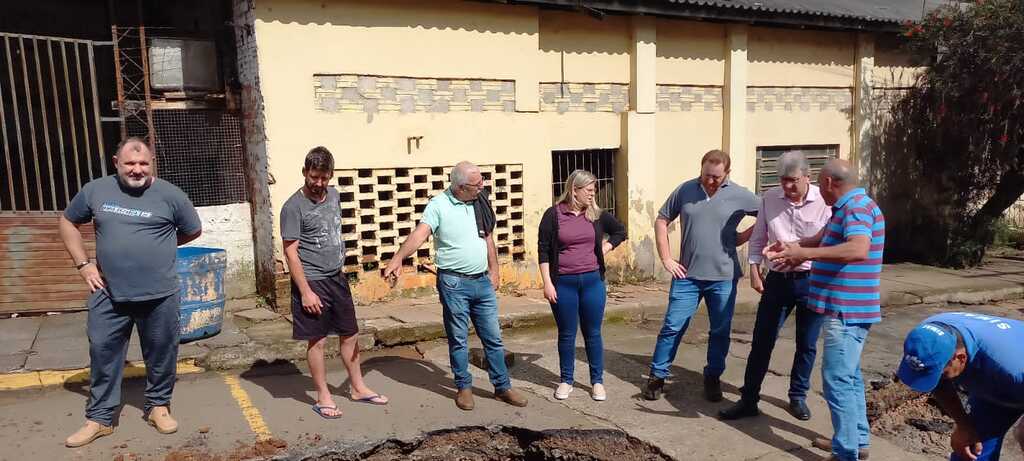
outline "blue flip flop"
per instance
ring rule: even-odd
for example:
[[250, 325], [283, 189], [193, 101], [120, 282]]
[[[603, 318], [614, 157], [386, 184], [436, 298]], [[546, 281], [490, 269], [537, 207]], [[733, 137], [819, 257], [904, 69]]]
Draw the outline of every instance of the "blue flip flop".
[[373, 395], [357, 399], [352, 399], [357, 402], [366, 403], [374, 405], [387, 405], [389, 402], [389, 400], [380, 401], [383, 397], [377, 393]]
[[334, 416], [323, 413], [323, 410], [327, 409], [332, 410], [338, 410], [337, 406], [322, 406], [318, 404], [314, 404], [311, 409], [320, 416], [325, 419], [337, 419], [341, 418], [342, 414], [334, 415]]

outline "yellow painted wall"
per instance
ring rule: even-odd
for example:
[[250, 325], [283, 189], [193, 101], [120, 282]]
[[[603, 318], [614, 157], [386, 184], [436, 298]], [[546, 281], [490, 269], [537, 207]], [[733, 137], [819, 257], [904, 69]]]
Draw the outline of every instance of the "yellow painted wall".
[[305, 88], [312, 73], [361, 73], [378, 75], [507, 79], [523, 73], [524, 68], [534, 65], [537, 46], [537, 11], [532, 7], [499, 5], [451, 0], [432, 1], [404, 0], [373, 1], [359, 0], [312, 1], [308, 0], [262, 0], [256, 2], [256, 22], [264, 97], [269, 88], [287, 83], [277, 79], [300, 74]]
[[723, 85], [725, 73], [725, 52], [724, 48], [725, 26], [721, 24], [663, 19], [658, 19], [656, 23], [657, 29], [657, 46], [656, 77], [658, 84], [715, 85]]
[[912, 86], [914, 80], [923, 69], [915, 65], [909, 55], [900, 47], [900, 43], [895, 40], [878, 40], [875, 45], [874, 78], [874, 86], [880, 88], [891, 87], [907, 87]]
[[[383, 2], [347, 1], [322, 3], [272, 0], [258, 3], [257, 33], [261, 63], [261, 82], [265, 105], [270, 171], [277, 182], [270, 187], [277, 235], [277, 212], [290, 195], [302, 185], [301, 168], [305, 153], [314, 145], [326, 145], [335, 155], [337, 169], [451, 165], [465, 159], [479, 164], [523, 163], [524, 171], [526, 244], [529, 264], [535, 264], [536, 230], [541, 213], [551, 202], [551, 150], [620, 147], [621, 113], [548, 113], [464, 112], [403, 114], [395, 113], [323, 112], [314, 108], [313, 75], [333, 73], [433, 77], [512, 79], [529, 78], [551, 53], [543, 50], [539, 42], [538, 21], [545, 16], [530, 8], [451, 2], [451, 7], [429, 7], [419, 2]], [[612, 54], [577, 54], [576, 68], [590, 72], [571, 74], [574, 81], [628, 81], [628, 29], [621, 29]], [[595, 36], [595, 50], [611, 42], [581, 27], [590, 19], [556, 14], [545, 21], [552, 34], [565, 34], [547, 41], [573, 47], [588, 41], [579, 34]], [[422, 135], [420, 148], [408, 154], [406, 138]], [[627, 26], [621, 19], [611, 18], [603, 23], [622, 28]]]
[[539, 70], [540, 82], [561, 82], [564, 58], [564, 80], [568, 82], [593, 82], [630, 83], [630, 29], [627, 17], [607, 16], [602, 20], [577, 12], [541, 10], [539, 14], [539, 47], [540, 51]]
[[[832, 111], [786, 112], [777, 111], [748, 113], [748, 149], [746, 154], [755, 159], [757, 146], [826, 144], [838, 144], [840, 158], [850, 159], [851, 139], [851, 122], [850, 115], [837, 110]], [[734, 179], [753, 189], [755, 181], [752, 170], [741, 175], [734, 171]]]
[[[655, 211], [678, 184], [699, 174], [699, 159], [709, 149], [722, 148], [724, 111], [662, 112], [643, 114], [533, 112], [516, 101], [519, 112], [382, 113], [324, 112], [314, 108], [313, 76], [317, 74], [360, 74], [405, 77], [514, 80], [518, 97], [540, 97], [529, 86], [563, 79], [567, 82], [630, 82], [631, 31], [630, 18], [613, 16], [598, 20], [578, 12], [540, 10], [533, 7], [458, 1], [374, 0], [257, 0], [255, 30], [259, 49], [261, 90], [264, 99], [270, 172], [277, 182], [270, 187], [276, 225], [278, 209], [301, 184], [301, 161], [311, 146], [325, 145], [335, 153], [338, 168], [408, 167], [449, 165], [467, 159], [480, 164], [523, 163], [527, 262], [535, 265], [536, 229], [541, 214], [551, 203], [551, 150], [632, 147], [654, 163], [652, 172], [639, 174], [648, 164], [627, 167], [626, 151], [619, 157], [619, 182], [631, 177], [630, 191], [642, 186], [643, 196], [625, 198], [651, 204]], [[749, 86], [853, 87], [854, 34], [753, 27], [749, 28]], [[657, 18], [657, 49], [653, 64], [657, 84], [694, 85], [724, 85], [725, 75], [725, 25]], [[842, 157], [849, 157], [851, 116], [839, 111], [781, 112], [746, 112], [746, 150], [732, 155], [743, 156], [745, 168], [732, 171], [732, 180], [753, 190], [755, 182], [754, 158], [757, 145], [839, 144]], [[876, 77], [887, 69], [903, 65], [898, 52], [881, 46], [876, 61]], [[420, 148], [409, 154], [405, 138], [422, 135]], [[629, 139], [631, 131], [652, 139]], [[678, 234], [671, 239], [676, 250]]]
[[[707, 151], [721, 148], [723, 111], [714, 112], [662, 112], [657, 115], [657, 167], [656, 178], [657, 184], [655, 196], [651, 198], [656, 212], [671, 193], [681, 183], [699, 176], [700, 172], [700, 160]], [[674, 255], [679, 253], [679, 236], [678, 226], [672, 226], [669, 241]]]
[[795, 86], [852, 87], [854, 81], [855, 35], [851, 33], [810, 31], [760, 27], [750, 27], [749, 32], [749, 46], [748, 57], [749, 86]]

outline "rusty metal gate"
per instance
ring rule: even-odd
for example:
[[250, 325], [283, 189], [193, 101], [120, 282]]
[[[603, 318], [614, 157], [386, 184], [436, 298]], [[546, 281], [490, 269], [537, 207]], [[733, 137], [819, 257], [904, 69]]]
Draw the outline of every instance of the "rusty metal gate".
[[[71, 264], [57, 233], [58, 215], [86, 182], [107, 174], [111, 168], [103, 140], [95, 60], [95, 47], [112, 43], [0, 32], [0, 175], [0, 313], [83, 309], [88, 290]], [[83, 233], [90, 256], [94, 256], [94, 239], [91, 227], [83, 227]]]

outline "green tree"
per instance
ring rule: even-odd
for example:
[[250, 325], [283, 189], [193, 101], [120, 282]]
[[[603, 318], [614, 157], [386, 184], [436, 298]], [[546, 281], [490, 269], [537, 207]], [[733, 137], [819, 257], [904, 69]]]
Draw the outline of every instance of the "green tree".
[[1024, 192], [1024, 109], [1021, 102], [1024, 91], [1024, 0], [980, 0], [973, 3], [952, 2], [933, 11], [920, 22], [906, 24], [903, 36], [913, 55], [923, 59], [924, 69], [912, 88], [893, 100], [889, 112], [878, 111], [875, 157], [870, 166], [871, 184], [887, 217], [887, 252], [896, 259], [959, 267], [979, 265], [994, 237], [994, 224]]

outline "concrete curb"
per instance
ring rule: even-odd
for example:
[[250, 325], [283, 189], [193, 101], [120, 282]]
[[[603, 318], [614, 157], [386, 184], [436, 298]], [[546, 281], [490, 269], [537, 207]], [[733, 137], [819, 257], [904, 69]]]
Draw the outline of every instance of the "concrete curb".
[[[81, 368], [66, 370], [46, 370], [0, 374], [0, 391], [11, 390], [40, 389], [46, 387], [87, 382], [89, 378], [89, 368]], [[146, 377], [146, 368], [144, 362], [127, 362], [124, 371], [124, 379]], [[206, 370], [195, 365], [195, 359], [184, 359], [177, 362], [177, 375], [200, 373]]]
[[[200, 373], [206, 371], [248, 368], [258, 363], [268, 363], [282, 360], [291, 361], [305, 359], [305, 346], [302, 342], [286, 339], [251, 338], [246, 343], [211, 349], [206, 355], [197, 358], [181, 360], [178, 364], [178, 374]], [[1007, 284], [976, 289], [944, 288], [911, 292], [892, 291], [883, 293], [883, 309], [903, 308], [915, 305], [947, 302], [951, 303], [976, 304], [1024, 297], [1024, 286]], [[367, 326], [363, 329], [360, 342], [361, 351], [412, 344], [444, 338], [443, 323], [438, 320], [408, 323], [390, 322], [385, 326]], [[88, 368], [68, 370], [48, 370], [0, 374], [0, 391], [34, 389], [88, 381]], [[605, 318], [607, 322], [638, 320], [663, 316], [667, 300], [660, 298], [625, 304], [612, 304], [606, 309]], [[501, 329], [549, 328], [555, 324], [549, 309], [541, 308], [536, 310], [509, 313], [499, 316]], [[124, 378], [145, 377], [145, 365], [141, 362], [131, 362], [126, 366]], [[738, 300], [734, 313], [749, 314], [757, 312], [758, 301]], [[334, 356], [338, 352], [329, 350], [327, 356]]]

